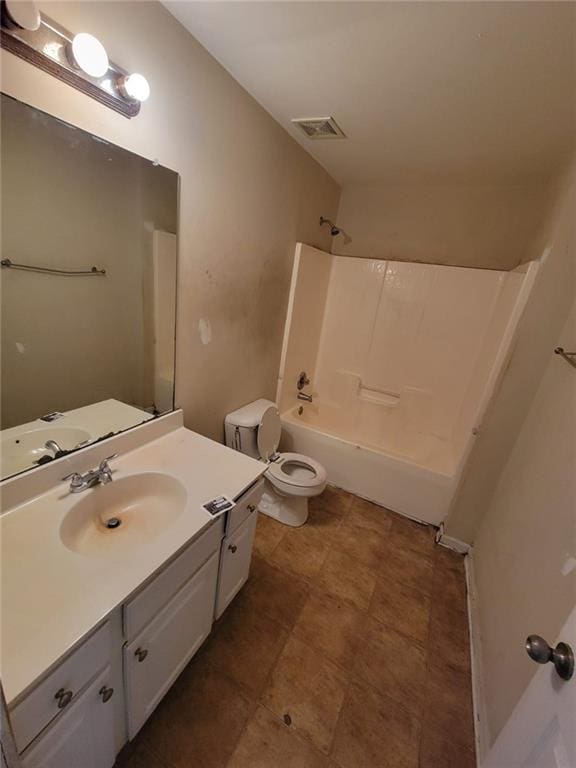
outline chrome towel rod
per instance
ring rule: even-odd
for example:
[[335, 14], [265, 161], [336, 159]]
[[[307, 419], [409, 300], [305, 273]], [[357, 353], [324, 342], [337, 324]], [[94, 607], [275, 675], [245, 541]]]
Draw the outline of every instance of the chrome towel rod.
[[13, 262], [10, 259], [6, 258], [0, 261], [0, 265], [4, 268], [10, 268], [18, 270], [29, 271], [46, 274], [50, 274], [66, 276], [106, 276], [106, 270], [93, 266], [88, 270], [63, 270], [52, 268], [21, 264]]
[[562, 347], [558, 347], [553, 351], [562, 357], [572, 366], [576, 369], [576, 352], [566, 352]]

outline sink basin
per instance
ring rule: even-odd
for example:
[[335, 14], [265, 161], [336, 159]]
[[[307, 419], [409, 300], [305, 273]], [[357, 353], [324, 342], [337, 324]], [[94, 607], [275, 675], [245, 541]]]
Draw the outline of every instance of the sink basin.
[[183, 485], [173, 477], [161, 473], [149, 472], [114, 480], [106, 485], [100, 485], [80, 493], [78, 502], [68, 511], [61, 524], [60, 535], [62, 541], [67, 548], [82, 555], [103, 558], [117, 558], [145, 545], [171, 526], [184, 511], [187, 499], [187, 493]]
[[45, 443], [49, 440], [55, 440], [63, 450], [72, 450], [80, 443], [90, 439], [91, 435], [86, 430], [68, 427], [48, 427], [41, 429], [33, 429], [8, 437], [2, 437], [1, 448], [2, 459], [1, 470], [1, 476], [5, 477], [33, 466], [42, 456], [53, 456], [53, 452], [45, 448]]

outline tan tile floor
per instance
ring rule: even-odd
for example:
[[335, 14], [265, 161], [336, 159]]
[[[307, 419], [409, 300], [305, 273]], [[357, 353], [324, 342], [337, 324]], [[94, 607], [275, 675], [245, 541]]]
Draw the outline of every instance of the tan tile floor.
[[302, 529], [290, 529], [260, 515], [250, 579], [134, 742], [123, 753], [117, 764], [123, 768], [472, 768], [475, 764], [465, 581], [462, 557], [434, 544], [434, 532], [347, 493], [330, 488], [311, 502], [310, 520]]

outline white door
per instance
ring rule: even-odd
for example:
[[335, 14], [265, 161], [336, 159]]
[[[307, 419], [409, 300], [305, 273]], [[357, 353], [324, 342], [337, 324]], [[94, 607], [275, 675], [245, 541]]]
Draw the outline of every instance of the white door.
[[180, 590], [137, 637], [124, 648], [124, 653], [129, 733], [129, 738], [133, 739], [187, 663], [198, 649], [210, 632], [212, 624], [218, 571], [218, 553], [215, 553], [195, 575]]
[[258, 513], [255, 509], [246, 520], [228, 536], [223, 540], [221, 548], [220, 568], [215, 616], [218, 619], [241, 588], [248, 579]]
[[44, 734], [37, 738], [22, 755], [22, 768], [110, 768], [115, 762], [115, 709], [112, 700], [115, 691], [109, 686], [111, 675], [108, 667], [90, 686], [65, 713], [58, 717], [56, 721]]
[[[552, 664], [548, 663], [539, 668], [483, 763], [482, 768], [576, 768], [576, 674], [568, 681], [562, 680], [557, 674]], [[575, 608], [555, 642], [563, 641], [576, 650], [576, 610]]]

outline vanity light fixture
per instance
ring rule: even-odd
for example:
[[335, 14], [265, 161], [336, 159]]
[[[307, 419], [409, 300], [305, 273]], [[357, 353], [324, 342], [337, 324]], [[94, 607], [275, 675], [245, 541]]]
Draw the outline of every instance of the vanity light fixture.
[[85, 32], [74, 34], [39, 12], [33, 0], [1, 0], [1, 17], [0, 46], [7, 50], [127, 117], [134, 117], [139, 113], [141, 105], [150, 96], [150, 87], [145, 77], [138, 73], [131, 73], [110, 61], [103, 44], [92, 34]]
[[126, 98], [140, 102], [146, 101], [150, 95], [150, 87], [146, 78], [142, 75], [138, 73], [134, 73], [120, 78], [118, 82], [118, 87], [120, 91]]
[[103, 45], [97, 38], [87, 32], [82, 32], [75, 35], [69, 47], [69, 54], [73, 63], [84, 72], [92, 77], [97, 78], [102, 77], [109, 70], [109, 61], [107, 53]]

